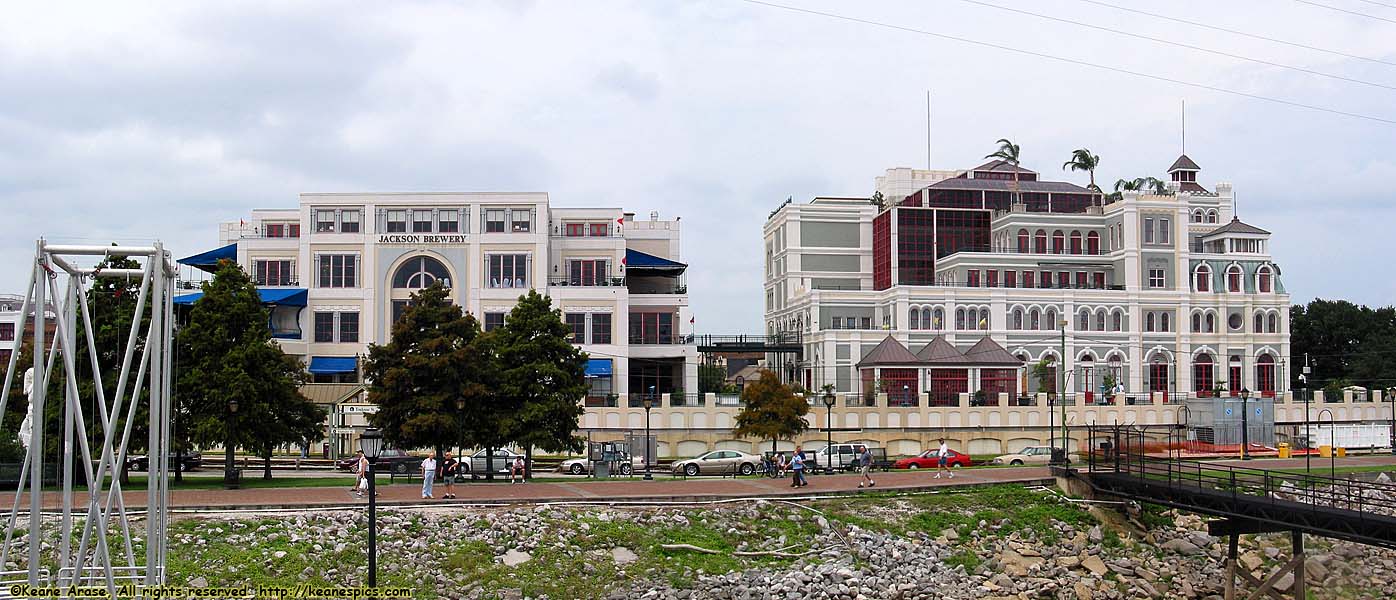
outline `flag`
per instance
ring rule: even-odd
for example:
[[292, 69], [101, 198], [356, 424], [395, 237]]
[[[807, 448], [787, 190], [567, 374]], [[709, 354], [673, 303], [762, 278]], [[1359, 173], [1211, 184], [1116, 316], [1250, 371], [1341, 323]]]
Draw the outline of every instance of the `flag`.
[[692, 317], [690, 319], [690, 324], [694, 324], [696, 318]]

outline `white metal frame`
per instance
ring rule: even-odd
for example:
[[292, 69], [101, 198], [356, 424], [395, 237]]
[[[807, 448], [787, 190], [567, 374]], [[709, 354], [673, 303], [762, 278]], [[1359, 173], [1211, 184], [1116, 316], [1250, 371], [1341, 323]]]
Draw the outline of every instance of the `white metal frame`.
[[[167, 548], [172, 360], [173, 352], [173, 298], [177, 271], [168, 252], [159, 241], [150, 246], [99, 246], [53, 245], [40, 238], [21, 314], [20, 331], [33, 320], [33, 384], [28, 403], [32, 430], [0, 553], [0, 566], [8, 562], [12, 535], [27, 519], [28, 541], [27, 571], [0, 572], [0, 583], [65, 586], [104, 583], [114, 598], [118, 581], [140, 581], [147, 585], [163, 585]], [[93, 335], [92, 314], [85, 294], [88, 285], [98, 277], [117, 277], [139, 282], [139, 293], [120, 368], [114, 399], [105, 396]], [[120, 466], [125, 462], [135, 420], [127, 418], [122, 431], [112, 431], [122, 417], [136, 414], [142, 390], [149, 390], [148, 478], [143, 558], [135, 555], [131, 522], [121, 491]], [[47, 442], [61, 443], [61, 506], [57, 520], [44, 512], [44, 447]], [[63, 438], [45, 441], [48, 386], [59, 363], [66, 386], [61, 413]], [[89, 440], [77, 382], [78, 360], [87, 360], [91, 376], [102, 429]], [[74, 257], [114, 257], [129, 257], [143, 264], [137, 269], [79, 268], [69, 261]], [[0, 414], [4, 414], [24, 335], [16, 335], [0, 395]], [[48, 551], [58, 577], [50, 581], [50, 569], [41, 565], [44, 552], [36, 551], [48, 530], [56, 523], [58, 540]], [[54, 304], [55, 331], [51, 348], [44, 334], [50, 317], [45, 313], [46, 297]], [[78, 318], [84, 326], [88, 351], [85, 357], [77, 356], [76, 337]], [[114, 550], [107, 545], [109, 528], [118, 528], [122, 546]], [[78, 468], [88, 491], [75, 491], [75, 464]], [[140, 330], [147, 304], [152, 308], [148, 329]], [[132, 369], [142, 332], [145, 340], [136, 368]], [[75, 539], [75, 515], [82, 517], [81, 532]], [[25, 518], [20, 517], [21, 501], [28, 498]]]

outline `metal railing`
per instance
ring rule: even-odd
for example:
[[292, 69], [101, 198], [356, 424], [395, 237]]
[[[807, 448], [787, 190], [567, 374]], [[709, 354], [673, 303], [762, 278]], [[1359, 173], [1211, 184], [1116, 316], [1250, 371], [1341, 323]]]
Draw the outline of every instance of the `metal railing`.
[[671, 393], [669, 396], [669, 405], [672, 407], [701, 407], [706, 405], [705, 395], [701, 393]]
[[594, 277], [550, 277], [548, 280], [548, 285], [553, 286], [578, 287], [626, 287], [626, 279], [623, 277], [592, 276]]

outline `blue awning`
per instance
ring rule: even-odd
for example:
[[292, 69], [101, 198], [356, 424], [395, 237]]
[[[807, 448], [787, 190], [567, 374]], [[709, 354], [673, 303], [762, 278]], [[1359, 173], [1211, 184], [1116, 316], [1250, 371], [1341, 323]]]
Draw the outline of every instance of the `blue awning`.
[[[308, 291], [304, 288], [259, 288], [258, 291], [262, 304], [278, 306], [290, 306], [305, 307], [308, 303]], [[178, 296], [173, 299], [174, 304], [191, 305], [203, 296], [202, 292], [199, 292]]]
[[216, 272], [220, 260], [237, 260], [237, 244], [233, 243], [222, 247], [178, 260], [177, 263], [188, 265], [211, 273]]
[[585, 371], [585, 377], [611, 377], [613, 373], [612, 368], [612, 359], [589, 359]]
[[662, 273], [679, 274], [686, 270], [687, 264], [663, 258], [633, 249], [626, 249], [625, 265], [628, 270], [648, 270]]
[[357, 370], [356, 357], [327, 357], [313, 356], [311, 359], [308, 371], [313, 374], [330, 374], [353, 373]]

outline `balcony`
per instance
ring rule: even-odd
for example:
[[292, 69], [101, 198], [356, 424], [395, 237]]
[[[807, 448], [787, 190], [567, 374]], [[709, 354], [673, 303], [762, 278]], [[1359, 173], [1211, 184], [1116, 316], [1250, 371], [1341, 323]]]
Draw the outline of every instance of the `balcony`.
[[687, 294], [685, 278], [681, 275], [675, 276], [633, 275], [626, 279], [627, 286], [631, 294]]
[[670, 407], [701, 407], [705, 406], [705, 395], [700, 393], [673, 393], [668, 394]]
[[548, 285], [552, 286], [567, 287], [626, 287], [626, 279], [623, 277], [554, 277], [548, 279]]

